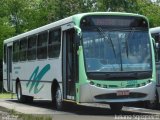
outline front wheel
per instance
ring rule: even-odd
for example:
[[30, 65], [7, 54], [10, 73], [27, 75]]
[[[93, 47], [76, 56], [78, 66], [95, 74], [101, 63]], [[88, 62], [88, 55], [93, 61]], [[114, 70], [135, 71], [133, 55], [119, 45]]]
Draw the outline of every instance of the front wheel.
[[121, 103], [110, 103], [110, 107], [111, 111], [113, 111], [115, 113], [120, 113], [123, 107], [123, 104]]
[[159, 109], [159, 99], [157, 91], [154, 98], [154, 100], [145, 102], [145, 107], [149, 108], [150, 109]]

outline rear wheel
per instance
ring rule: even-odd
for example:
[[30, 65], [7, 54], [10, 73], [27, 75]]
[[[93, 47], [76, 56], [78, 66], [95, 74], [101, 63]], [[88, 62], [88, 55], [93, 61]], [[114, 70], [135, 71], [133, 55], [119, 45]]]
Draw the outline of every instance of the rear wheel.
[[16, 86], [16, 90], [17, 98], [19, 102], [24, 102], [25, 101], [25, 97], [22, 95], [22, 91], [20, 82], [18, 82]]
[[18, 82], [16, 86], [16, 92], [18, 101], [23, 103], [27, 102], [28, 103], [33, 102], [33, 97], [29, 96], [22, 95], [22, 90], [20, 82]]
[[111, 111], [113, 111], [115, 113], [120, 113], [123, 107], [123, 104], [121, 103], [111, 103], [110, 106]]

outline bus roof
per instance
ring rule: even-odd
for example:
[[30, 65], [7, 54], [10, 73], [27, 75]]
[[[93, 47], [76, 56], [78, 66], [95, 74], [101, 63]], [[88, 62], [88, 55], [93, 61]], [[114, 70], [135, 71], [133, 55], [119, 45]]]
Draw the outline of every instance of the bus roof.
[[160, 33], [160, 27], [153, 27], [155, 28], [150, 28], [150, 33]]
[[40, 33], [38, 32], [43, 32], [43, 31], [58, 27], [65, 24], [73, 22], [74, 24], [79, 26], [79, 22], [76, 21], [80, 21], [80, 20], [83, 16], [92, 15], [112, 15], [127, 16], [133, 16], [142, 17], [148, 21], [148, 20], [145, 16], [137, 14], [132, 13], [116, 12], [90, 12], [88, 13], [84, 13], [76, 14], [72, 16], [57, 21], [43, 26], [32, 30], [18, 35], [5, 40], [4, 39], [4, 44], [7, 43], [15, 41], [13, 40], [18, 40], [32, 35], [35, 34]]

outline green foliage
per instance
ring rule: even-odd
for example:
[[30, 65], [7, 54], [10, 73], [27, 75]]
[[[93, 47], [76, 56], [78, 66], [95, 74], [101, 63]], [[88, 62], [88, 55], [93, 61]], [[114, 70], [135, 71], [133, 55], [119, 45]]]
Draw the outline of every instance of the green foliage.
[[16, 98], [16, 96], [11, 94], [12, 93], [0, 93], [0, 99], [7, 99]]
[[33, 29], [44, 25], [55, 21], [66, 17], [74, 14], [86, 12], [107, 11], [128, 12], [141, 14], [147, 16], [150, 22], [150, 27], [153, 27], [160, 26], [160, 6], [158, 5], [160, 0], [157, 0], [157, 1], [153, 3], [149, 0], [1, 0], [0, 3], [1, 6], [0, 9], [0, 58], [2, 58], [2, 46], [3, 40], [13, 36]]
[[99, 11], [111, 11], [126, 12], [132, 12], [135, 8], [136, 10], [137, 1], [135, 0], [99, 0], [98, 5]]
[[43, 115], [37, 115], [23, 114], [17, 114], [20, 116], [18, 117], [24, 120], [51, 120], [53, 119], [49, 116]]
[[34, 115], [30, 114], [24, 114], [16, 112], [14, 109], [10, 109], [8, 112], [8, 117], [9, 115], [11, 119], [15, 117], [16, 117], [21, 120], [52, 120], [52, 117], [48, 115], [36, 115], [32, 114]]
[[160, 6], [158, 4], [154, 4], [147, 0], [137, 0], [138, 6], [139, 9], [138, 9], [137, 13], [144, 15], [147, 17], [148, 17], [148, 18], [150, 22], [150, 27], [153, 27], [160, 26], [160, 15], [159, 17], [160, 13]]
[[0, 57], [2, 60], [3, 54], [3, 40], [12, 36], [15, 34], [15, 28], [10, 25], [8, 21], [8, 18], [7, 17], [3, 17], [1, 18], [0, 19]]

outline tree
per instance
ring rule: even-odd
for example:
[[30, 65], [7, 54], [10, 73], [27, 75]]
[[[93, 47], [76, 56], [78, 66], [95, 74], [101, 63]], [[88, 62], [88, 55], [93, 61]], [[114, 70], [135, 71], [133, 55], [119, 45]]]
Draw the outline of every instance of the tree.
[[46, 13], [46, 15], [48, 18], [49, 22], [51, 22], [62, 19], [69, 16], [79, 13], [87, 12], [96, 11], [96, 7], [93, 6], [96, 5], [96, 0], [47, 0], [43, 1], [43, 0], [41, 2], [41, 6], [43, 7], [39, 8], [44, 10], [42, 11], [47, 11], [45, 12], [49, 14], [47, 15]]
[[139, 14], [144, 15], [148, 18], [150, 23], [150, 27], [153, 27], [160, 26], [160, 15], [159, 17], [160, 13], [160, 7], [159, 3], [160, 0], [156, 0], [156, 2], [152, 2], [149, 0], [98, 0], [97, 3], [98, 7], [98, 11], [111, 11], [115, 12], [113, 11], [120, 12], [127, 12]]
[[5, 39], [10, 37], [14, 35], [15, 33], [15, 28], [10, 24], [9, 19], [7, 12], [7, 9], [5, 9], [6, 7], [6, 2], [2, 0], [3, 1], [0, 1], [1, 6], [0, 9], [0, 14], [1, 12], [0, 17], [0, 61], [2, 61], [3, 55], [3, 40], [5, 40]]
[[116, 12], [114, 11], [119, 12], [131, 12], [135, 9], [138, 9], [136, 8], [137, 4], [137, 1], [135, 0], [99, 0], [97, 1], [98, 5], [98, 11], [109, 11]]
[[0, 60], [2, 60], [3, 56], [3, 40], [5, 40], [5, 39], [10, 37], [14, 35], [15, 31], [14, 27], [11, 27], [9, 23], [8, 24], [8, 19], [4, 17], [2, 18], [0, 18]]
[[145, 0], [137, 0], [138, 6], [138, 7], [137, 13], [144, 15], [148, 18], [150, 23], [150, 27], [153, 27], [160, 26], [160, 20], [159, 22], [160, 18], [160, 15], [159, 17], [160, 13], [160, 6], [157, 4], [152, 3], [151, 1]]
[[[160, 8], [159, 3], [160, 5], [160, 0], [156, 0], [155, 2], [151, 2], [150, 0], [1, 0], [0, 3], [1, 4], [0, 11], [0, 49], [2, 49], [2, 43], [4, 39], [33, 29], [44, 25], [64, 18], [78, 13], [88, 12], [103, 11], [108, 11], [125, 12], [136, 13], [144, 15], [148, 18], [150, 22], [150, 26], [153, 27], [160, 26], [160, 20], [159, 22], [160, 16]], [[0, 52], [0, 56], [2, 56], [1, 54]]]
[[15, 27], [16, 33], [17, 34], [22, 33], [23, 31], [23, 21], [24, 23], [23, 18], [23, 13], [25, 10], [25, 5], [27, 5], [26, 2], [27, 4], [27, 0], [6, 0], [5, 4], [6, 3], [7, 16], [8, 14], [10, 24], [14, 27]]

